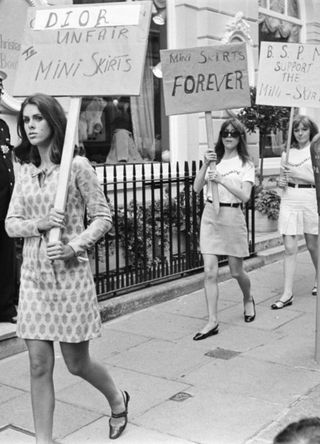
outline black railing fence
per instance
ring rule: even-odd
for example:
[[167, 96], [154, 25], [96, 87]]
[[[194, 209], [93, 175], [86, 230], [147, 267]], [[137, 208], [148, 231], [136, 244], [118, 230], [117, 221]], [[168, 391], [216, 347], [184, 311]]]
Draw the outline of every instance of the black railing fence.
[[[199, 236], [200, 220], [204, 204], [203, 192], [198, 196], [193, 190], [193, 182], [199, 165], [195, 162], [187, 163], [172, 168], [169, 163], [113, 166], [103, 165], [96, 166], [96, 171], [101, 181], [112, 212], [114, 225], [111, 231], [99, 241], [89, 255], [94, 275], [99, 300], [107, 299], [141, 287], [146, 287], [165, 280], [174, 279], [204, 269], [199, 247]], [[252, 197], [250, 203], [244, 207], [249, 233], [250, 256], [255, 250], [254, 233], [254, 202]], [[221, 258], [222, 264], [225, 258]]]

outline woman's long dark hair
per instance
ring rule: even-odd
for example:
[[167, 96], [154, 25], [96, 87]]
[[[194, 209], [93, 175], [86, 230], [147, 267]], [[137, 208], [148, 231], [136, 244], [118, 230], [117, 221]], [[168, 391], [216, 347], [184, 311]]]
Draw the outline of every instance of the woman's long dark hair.
[[299, 145], [295, 137], [294, 132], [298, 127], [301, 123], [303, 127], [311, 129], [310, 130], [310, 138], [309, 136], [310, 142], [313, 138], [319, 131], [318, 127], [314, 121], [307, 116], [303, 115], [297, 115], [293, 121], [292, 128], [291, 145], [295, 147], [299, 146]]
[[65, 134], [66, 124], [67, 120], [63, 109], [59, 102], [54, 97], [41, 93], [37, 93], [26, 98], [22, 104], [18, 117], [17, 126], [17, 131], [21, 141], [14, 151], [17, 159], [22, 163], [32, 163], [37, 166], [40, 166], [41, 161], [37, 146], [31, 144], [28, 139], [24, 127], [23, 114], [24, 110], [27, 105], [33, 105], [37, 106], [39, 111], [48, 124], [51, 130], [51, 135], [50, 160], [55, 164], [60, 164], [61, 160]]
[[217, 163], [219, 163], [224, 155], [225, 151], [224, 145], [222, 139], [222, 134], [230, 124], [239, 134], [239, 142], [237, 146], [237, 151], [239, 156], [243, 163], [243, 164], [251, 160], [247, 148], [247, 141], [245, 128], [243, 124], [239, 120], [235, 118], [229, 118], [223, 122], [221, 126], [217, 143], [215, 147], [215, 151], [217, 155]]

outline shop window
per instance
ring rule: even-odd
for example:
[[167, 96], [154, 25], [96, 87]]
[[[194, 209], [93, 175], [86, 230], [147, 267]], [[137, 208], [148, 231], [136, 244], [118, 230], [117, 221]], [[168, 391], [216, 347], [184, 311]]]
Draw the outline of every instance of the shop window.
[[[162, 152], [168, 150], [168, 119], [165, 115], [162, 99], [161, 80], [153, 74], [152, 68], [160, 62], [160, 49], [166, 49], [166, 25], [163, 26], [151, 20], [149, 37], [140, 95], [120, 97], [115, 96], [101, 97], [85, 97], [82, 102], [79, 126], [79, 140], [85, 150], [87, 157], [93, 162], [111, 164], [153, 162], [162, 160]], [[158, 14], [159, 10], [163, 12], [163, 1], [157, 0], [155, 3], [154, 14]], [[89, 0], [73, 0], [74, 4], [90, 3]], [[90, 1], [92, 3], [103, 3], [99, 1]]]

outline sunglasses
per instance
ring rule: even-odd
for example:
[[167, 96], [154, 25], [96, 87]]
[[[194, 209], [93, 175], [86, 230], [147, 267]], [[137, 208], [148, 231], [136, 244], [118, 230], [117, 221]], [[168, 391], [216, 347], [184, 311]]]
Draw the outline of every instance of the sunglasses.
[[226, 130], [221, 133], [221, 135], [224, 139], [225, 138], [229, 137], [236, 138], [240, 136], [240, 133], [239, 132], [235, 130], [233, 131], [228, 131]]

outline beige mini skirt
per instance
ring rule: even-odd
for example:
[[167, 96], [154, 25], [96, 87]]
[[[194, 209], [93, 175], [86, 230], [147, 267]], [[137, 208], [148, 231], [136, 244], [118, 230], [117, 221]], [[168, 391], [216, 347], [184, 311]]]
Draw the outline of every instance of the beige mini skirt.
[[207, 202], [202, 215], [200, 231], [200, 248], [202, 254], [224, 255], [238, 257], [245, 257], [249, 256], [248, 241], [248, 234], [246, 224], [245, 217], [241, 208], [227, 207], [220, 207], [218, 215], [216, 214], [212, 203]]

